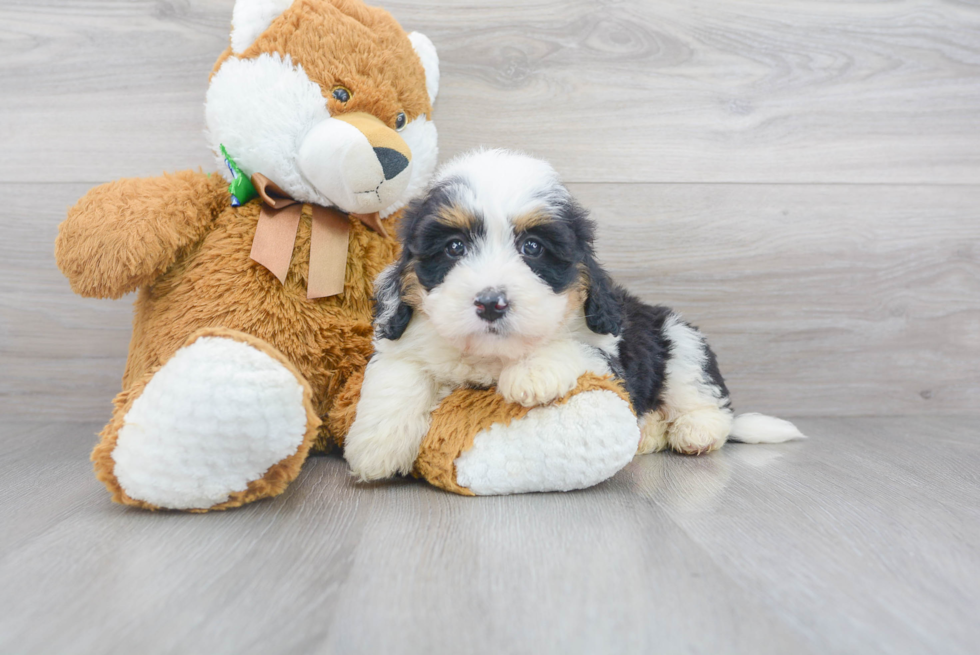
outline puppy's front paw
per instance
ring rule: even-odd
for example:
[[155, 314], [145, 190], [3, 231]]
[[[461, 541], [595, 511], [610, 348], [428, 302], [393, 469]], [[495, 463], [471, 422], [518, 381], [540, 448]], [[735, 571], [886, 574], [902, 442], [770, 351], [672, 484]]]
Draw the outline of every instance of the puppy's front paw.
[[417, 439], [398, 430], [383, 432], [379, 430], [356, 430], [356, 422], [345, 440], [344, 456], [350, 466], [352, 474], [363, 482], [380, 480], [410, 473], [418, 452]]
[[365, 453], [354, 451], [348, 448], [344, 454], [351, 469], [351, 473], [361, 482], [375, 481], [393, 477], [400, 472], [400, 464], [375, 453]]
[[503, 368], [497, 386], [497, 391], [507, 401], [529, 407], [546, 404], [565, 395], [574, 388], [577, 382], [577, 377], [568, 376], [543, 362], [536, 362], [524, 360]]

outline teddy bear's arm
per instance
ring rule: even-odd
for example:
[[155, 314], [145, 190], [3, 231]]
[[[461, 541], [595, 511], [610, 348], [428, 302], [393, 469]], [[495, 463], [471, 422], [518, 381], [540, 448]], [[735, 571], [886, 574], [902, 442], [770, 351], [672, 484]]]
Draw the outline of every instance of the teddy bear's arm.
[[184, 171], [153, 178], [127, 178], [101, 185], [91, 190], [69, 211], [67, 219], [60, 225], [55, 250], [57, 264], [69, 280], [73, 290], [84, 297], [117, 298], [151, 281], [174, 263], [184, 250], [202, 237], [217, 214], [228, 202], [227, 182], [217, 175], [209, 176], [201, 172]]

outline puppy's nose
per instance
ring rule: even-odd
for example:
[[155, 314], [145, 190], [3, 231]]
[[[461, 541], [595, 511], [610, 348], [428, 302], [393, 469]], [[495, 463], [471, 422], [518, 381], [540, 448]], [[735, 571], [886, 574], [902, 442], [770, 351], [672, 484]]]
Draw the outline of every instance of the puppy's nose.
[[479, 317], [488, 322], [493, 322], [499, 319], [505, 315], [509, 307], [506, 295], [501, 291], [489, 288], [481, 291], [477, 294], [474, 304], [476, 308], [476, 312]]

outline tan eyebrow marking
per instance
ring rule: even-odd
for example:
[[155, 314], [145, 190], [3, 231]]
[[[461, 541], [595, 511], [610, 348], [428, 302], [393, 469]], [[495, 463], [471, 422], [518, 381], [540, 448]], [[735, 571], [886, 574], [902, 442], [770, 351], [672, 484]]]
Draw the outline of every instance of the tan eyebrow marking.
[[515, 217], [513, 221], [513, 225], [516, 232], [522, 232], [538, 225], [552, 222], [552, 216], [543, 210], [540, 209]]
[[471, 214], [463, 209], [455, 205], [450, 205], [441, 207], [436, 214], [438, 221], [442, 224], [458, 228], [465, 231], [469, 231], [475, 229], [477, 222], [476, 218]]

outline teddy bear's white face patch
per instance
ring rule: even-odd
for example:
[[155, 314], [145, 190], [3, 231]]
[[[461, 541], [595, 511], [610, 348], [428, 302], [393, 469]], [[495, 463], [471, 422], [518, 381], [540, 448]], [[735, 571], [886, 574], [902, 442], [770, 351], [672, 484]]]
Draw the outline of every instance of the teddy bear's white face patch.
[[349, 112], [321, 121], [311, 129], [301, 143], [297, 159], [299, 167], [305, 178], [319, 191], [331, 199], [335, 205], [348, 212], [367, 213], [379, 212], [397, 202], [405, 191], [412, 173], [411, 151], [406, 142], [394, 131], [375, 117], [363, 112]]
[[289, 57], [281, 57], [277, 54], [263, 54], [256, 58], [243, 60], [232, 57], [227, 59], [213, 77], [206, 98], [206, 120], [209, 142], [218, 159], [220, 171], [227, 173], [227, 168], [220, 153], [220, 144], [224, 146], [242, 170], [249, 176], [258, 172], [268, 177], [296, 200], [328, 206], [333, 203], [303, 178], [296, 164], [296, 156], [303, 139], [312, 127], [330, 116], [319, 86], [311, 81], [300, 66], [294, 66]]
[[383, 218], [400, 209], [410, 200], [421, 195], [435, 171], [438, 155], [438, 136], [435, 124], [424, 116], [419, 116], [408, 124], [400, 134], [412, 152], [412, 169], [408, 184], [397, 201], [385, 209], [381, 214]]
[[[294, 199], [324, 206], [335, 206], [346, 212], [367, 213], [378, 211], [384, 218], [401, 207], [424, 188], [434, 169], [437, 156], [437, 135], [434, 125], [422, 115], [407, 125], [399, 134], [407, 149], [409, 164], [392, 175], [375, 156], [377, 149], [353, 127], [331, 117], [320, 87], [309, 79], [302, 67], [277, 54], [263, 54], [253, 59], [228, 58], [213, 77], [207, 94], [206, 113], [209, 141], [214, 152], [219, 153], [222, 144], [245, 174], [263, 173]], [[223, 157], [218, 155], [219, 169], [228, 174]], [[354, 156], [363, 150], [364, 157]]]

